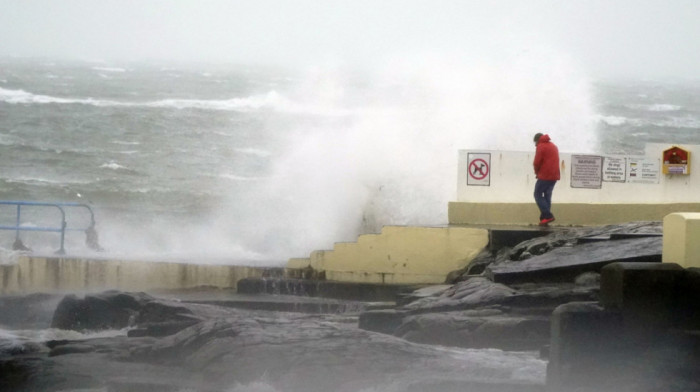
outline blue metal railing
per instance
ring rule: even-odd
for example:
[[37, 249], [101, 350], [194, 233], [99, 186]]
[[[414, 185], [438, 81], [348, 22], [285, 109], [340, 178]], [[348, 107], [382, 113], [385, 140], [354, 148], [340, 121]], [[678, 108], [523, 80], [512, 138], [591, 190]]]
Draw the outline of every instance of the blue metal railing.
[[[97, 234], [95, 230], [95, 223], [94, 214], [91, 208], [86, 204], [71, 202], [42, 202], [22, 201], [0, 200], [0, 205], [12, 205], [16, 206], [16, 218], [14, 226], [8, 225], [0, 225], [0, 230], [16, 230], [15, 242], [13, 246], [14, 250], [29, 250], [22, 243], [19, 237], [20, 231], [56, 232], [60, 233], [60, 248], [56, 253], [61, 254], [65, 254], [64, 244], [66, 231], [84, 231], [86, 234], [86, 242], [87, 246], [95, 250], [102, 250], [97, 241]], [[57, 208], [60, 212], [61, 216], [60, 227], [48, 227], [26, 226], [21, 226], [21, 206]], [[65, 208], [86, 208], [90, 215], [90, 225], [85, 228], [68, 228], [66, 218]]]

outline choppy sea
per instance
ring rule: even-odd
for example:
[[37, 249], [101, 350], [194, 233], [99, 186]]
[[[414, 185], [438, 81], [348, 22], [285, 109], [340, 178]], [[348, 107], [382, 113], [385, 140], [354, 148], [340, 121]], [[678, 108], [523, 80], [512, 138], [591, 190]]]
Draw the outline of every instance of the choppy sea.
[[[230, 263], [275, 264], [378, 229], [385, 224], [446, 224], [446, 203], [455, 197], [457, 150], [479, 148], [528, 150], [534, 132], [547, 132], [564, 152], [642, 153], [646, 142], [700, 144], [700, 82], [644, 80], [595, 80], [559, 68], [534, 72], [526, 68], [471, 69], [454, 66], [429, 67], [394, 64], [377, 71], [350, 71], [336, 67], [301, 70], [239, 65], [112, 64], [100, 62], [60, 62], [32, 59], [0, 58], [0, 200], [82, 202], [93, 208], [101, 247], [109, 254], [145, 257], [192, 257]], [[46, 251], [58, 248], [57, 233], [21, 232], [24, 245]], [[34, 228], [52, 224], [48, 211], [24, 207], [21, 225]], [[65, 240], [68, 252], [86, 252], [81, 232], [74, 232]], [[0, 206], [0, 225], [14, 225], [15, 206]], [[4, 230], [0, 247], [9, 249], [16, 233]], [[83, 218], [67, 217], [69, 226], [80, 227]]]

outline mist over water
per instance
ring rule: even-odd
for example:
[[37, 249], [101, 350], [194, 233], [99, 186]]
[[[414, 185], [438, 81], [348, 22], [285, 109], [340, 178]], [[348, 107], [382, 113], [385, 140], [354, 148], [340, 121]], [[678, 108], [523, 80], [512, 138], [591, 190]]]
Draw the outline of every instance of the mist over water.
[[361, 75], [359, 80], [339, 69], [320, 70], [304, 77], [295, 91], [293, 101], [339, 117], [335, 120], [312, 126], [292, 127], [283, 147], [277, 155], [270, 175], [254, 193], [254, 200], [267, 206], [261, 209], [250, 209], [245, 221], [256, 222], [266, 229], [263, 234], [271, 247], [287, 241], [280, 255], [302, 256], [313, 249], [330, 247], [334, 241], [353, 241], [360, 232], [379, 232], [382, 225], [395, 224], [439, 225], [447, 223], [447, 202], [455, 198], [458, 149], [530, 150], [532, 134], [542, 131], [551, 133], [564, 149], [586, 152], [593, 148], [595, 136], [593, 131], [591, 97], [586, 80], [565, 64], [553, 64], [548, 72], [531, 73], [535, 66], [522, 59], [515, 63], [494, 67], [487, 64], [472, 66], [435, 59], [430, 60], [397, 59], [380, 72]]
[[[591, 81], [566, 55], [534, 50], [503, 57], [467, 61], [443, 55], [396, 56], [369, 71], [334, 65], [315, 66], [301, 72], [277, 68], [182, 66], [145, 64], [63, 63], [5, 59], [0, 70], [0, 155], [6, 199], [88, 202], [95, 210], [101, 245], [113, 256], [268, 265], [280, 265], [290, 257], [304, 257], [312, 250], [331, 248], [334, 242], [354, 241], [360, 233], [378, 232], [383, 225], [446, 225], [447, 203], [455, 198], [458, 149], [533, 150], [532, 134], [548, 132], [561, 151], [582, 153], [641, 152], [644, 142], [661, 137], [656, 128], [687, 143], [696, 139], [698, 89], [692, 86]], [[33, 234], [24, 242], [37, 251], [57, 250], [56, 237], [33, 241]], [[75, 232], [66, 240], [68, 252], [83, 252], [84, 235]], [[1, 247], [10, 247], [11, 238], [2, 240]]]

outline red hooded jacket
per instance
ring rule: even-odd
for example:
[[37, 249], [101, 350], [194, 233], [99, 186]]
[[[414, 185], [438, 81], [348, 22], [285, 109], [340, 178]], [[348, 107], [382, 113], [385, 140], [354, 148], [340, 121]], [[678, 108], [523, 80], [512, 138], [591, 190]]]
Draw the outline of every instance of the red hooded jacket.
[[557, 146], [553, 143], [548, 135], [544, 134], [539, 139], [536, 146], [536, 152], [533, 164], [535, 173], [537, 178], [543, 180], [560, 180], [559, 157]]

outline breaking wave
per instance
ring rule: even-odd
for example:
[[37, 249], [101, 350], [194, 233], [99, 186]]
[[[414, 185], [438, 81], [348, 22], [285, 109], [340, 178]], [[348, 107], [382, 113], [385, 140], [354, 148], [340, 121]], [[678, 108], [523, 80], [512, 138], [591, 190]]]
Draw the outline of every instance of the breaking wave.
[[275, 91], [257, 95], [252, 95], [248, 97], [217, 100], [189, 99], [170, 99], [142, 102], [130, 102], [90, 98], [66, 98], [32, 93], [22, 90], [16, 90], [0, 88], [0, 101], [12, 104], [70, 104], [87, 105], [99, 107], [127, 107], [132, 108], [136, 107], [174, 109], [195, 109], [221, 111], [247, 111], [263, 109], [272, 109], [282, 111], [304, 111], [300, 108]]
[[651, 119], [631, 118], [620, 116], [596, 116], [599, 122], [612, 127], [625, 126], [625, 125], [637, 128], [648, 127], [670, 128], [691, 129], [700, 128], [700, 119], [689, 115], [688, 116], [668, 117]]
[[631, 109], [640, 110], [644, 110], [654, 112], [670, 112], [679, 111], [684, 108], [680, 105], [666, 104], [630, 104], [625, 106]]

